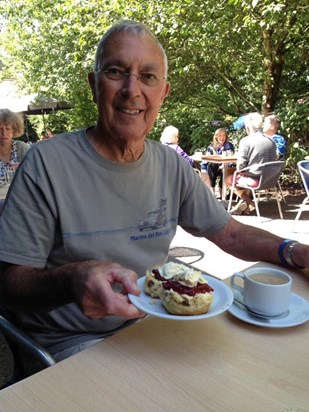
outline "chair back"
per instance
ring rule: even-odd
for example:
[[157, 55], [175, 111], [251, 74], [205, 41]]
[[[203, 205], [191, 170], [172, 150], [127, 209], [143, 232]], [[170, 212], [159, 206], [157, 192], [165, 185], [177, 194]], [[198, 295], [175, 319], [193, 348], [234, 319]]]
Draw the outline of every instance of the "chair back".
[[259, 184], [255, 189], [258, 190], [270, 189], [275, 187], [277, 183], [281, 173], [285, 165], [285, 161], [275, 161], [271, 162], [267, 162], [260, 165], [259, 164], [259, 168], [261, 171], [260, 179]]
[[302, 160], [304, 161], [299, 161], [297, 164], [300, 175], [308, 197], [309, 195], [309, 160]]
[[12, 353], [14, 366], [13, 376], [12, 379], [0, 388], [1, 389], [17, 382], [27, 376], [22, 359], [22, 353], [29, 355], [34, 362], [35, 360], [39, 366], [40, 364], [40, 369], [50, 366], [56, 363], [52, 356], [39, 344], [36, 342], [28, 335], [17, 327], [14, 322], [14, 317], [11, 312], [7, 310], [7, 308], [0, 303], [0, 331], [5, 338]]

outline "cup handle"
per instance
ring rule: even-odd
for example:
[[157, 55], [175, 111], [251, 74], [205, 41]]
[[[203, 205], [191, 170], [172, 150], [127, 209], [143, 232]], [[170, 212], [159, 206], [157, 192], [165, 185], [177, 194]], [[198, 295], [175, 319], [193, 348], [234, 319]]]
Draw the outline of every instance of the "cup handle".
[[236, 278], [242, 278], [240, 279], [244, 280], [244, 275], [242, 273], [238, 272], [237, 272], [233, 274], [230, 280], [230, 285], [233, 289], [238, 290], [241, 294], [243, 297], [244, 288], [236, 284], [235, 281]]

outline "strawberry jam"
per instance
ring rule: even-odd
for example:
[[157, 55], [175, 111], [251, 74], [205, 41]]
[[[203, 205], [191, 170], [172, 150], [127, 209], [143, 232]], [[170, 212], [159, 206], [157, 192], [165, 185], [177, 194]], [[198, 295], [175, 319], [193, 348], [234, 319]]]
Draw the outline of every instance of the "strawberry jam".
[[152, 272], [156, 280], [161, 281], [166, 281], [166, 279], [160, 275], [160, 273], [158, 269], [153, 269], [153, 271]]
[[186, 286], [178, 282], [178, 281], [169, 280], [165, 282], [164, 281], [163, 286], [164, 290], [169, 290], [171, 289], [181, 295], [185, 294], [189, 296], [195, 296], [196, 294], [213, 292], [213, 288], [207, 284], [208, 283], [204, 284], [198, 283], [196, 286], [192, 287]]

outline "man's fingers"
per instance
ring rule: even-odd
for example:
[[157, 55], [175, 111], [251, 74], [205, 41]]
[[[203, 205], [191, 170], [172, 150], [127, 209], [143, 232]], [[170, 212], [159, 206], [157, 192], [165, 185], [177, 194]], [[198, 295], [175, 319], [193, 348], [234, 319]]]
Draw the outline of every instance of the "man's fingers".
[[114, 313], [115, 313], [119, 316], [124, 317], [128, 319], [132, 319], [141, 317], [142, 315], [140, 311], [134, 305], [129, 302], [127, 296], [125, 295], [118, 295], [114, 302]]
[[137, 285], [137, 274], [134, 272], [128, 269], [123, 270], [123, 268], [119, 269], [121, 270], [117, 270], [113, 271], [113, 280], [122, 284], [124, 293], [127, 294], [139, 295], [140, 294], [140, 290]]

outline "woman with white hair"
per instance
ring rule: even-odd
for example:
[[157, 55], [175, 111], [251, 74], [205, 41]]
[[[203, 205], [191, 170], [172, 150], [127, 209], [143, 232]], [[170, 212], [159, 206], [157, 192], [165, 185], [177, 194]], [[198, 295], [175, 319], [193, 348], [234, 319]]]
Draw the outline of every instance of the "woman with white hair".
[[29, 145], [23, 142], [19, 141], [14, 141], [13, 139], [20, 136], [24, 133], [24, 125], [22, 115], [12, 112], [8, 109], [0, 109], [0, 175], [4, 176], [7, 170], [12, 167], [17, 166], [29, 148]]
[[162, 144], [167, 145], [173, 149], [181, 156], [187, 161], [188, 161], [193, 168], [195, 165], [195, 161], [180, 147], [178, 143], [179, 141], [179, 130], [175, 127], [171, 125], [166, 127], [163, 131], [161, 136], [160, 141]]

